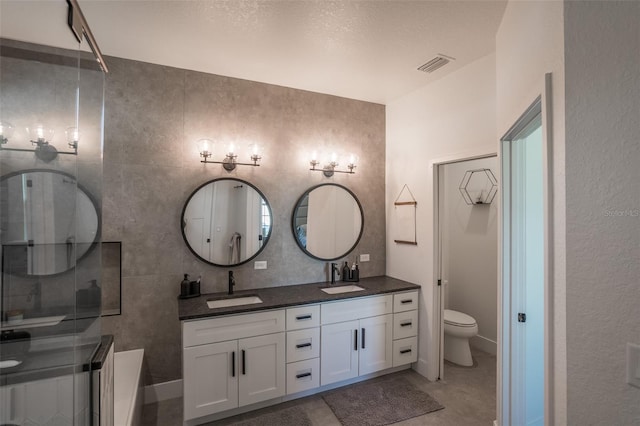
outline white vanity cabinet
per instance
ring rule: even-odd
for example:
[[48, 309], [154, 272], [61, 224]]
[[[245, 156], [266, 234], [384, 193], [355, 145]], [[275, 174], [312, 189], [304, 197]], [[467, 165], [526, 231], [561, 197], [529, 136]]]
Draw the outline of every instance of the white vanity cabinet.
[[409, 292], [393, 294], [393, 367], [415, 362], [417, 361], [418, 344], [417, 340], [418, 330], [418, 291], [413, 291]]
[[285, 392], [285, 310], [277, 310], [240, 315], [233, 315], [201, 320], [183, 322], [183, 359], [184, 421], [283, 396]]
[[320, 305], [306, 305], [298, 307], [286, 309], [287, 325], [287, 349], [286, 353], [287, 367], [287, 394], [292, 394], [317, 388], [320, 384], [320, 318]]
[[184, 424], [189, 426], [222, 418], [256, 408], [296, 398], [335, 387], [338, 382], [350, 383], [372, 377], [372, 373], [385, 374], [385, 370], [406, 365], [417, 360], [418, 302], [418, 291], [413, 290], [289, 306], [287, 308], [242, 314], [233, 314], [183, 321], [183, 358]]
[[393, 295], [384, 295], [322, 304], [321, 317], [322, 324], [321, 337], [322, 344], [321, 353], [321, 386], [353, 378], [392, 367], [393, 363]]

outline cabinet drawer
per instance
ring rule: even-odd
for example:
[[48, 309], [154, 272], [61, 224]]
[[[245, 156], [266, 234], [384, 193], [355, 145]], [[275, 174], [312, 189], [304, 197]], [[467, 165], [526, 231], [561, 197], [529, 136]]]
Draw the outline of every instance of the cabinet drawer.
[[320, 324], [320, 305], [310, 305], [296, 308], [291, 308], [286, 310], [286, 326], [287, 330], [294, 330], [306, 328], [318, 327]]
[[328, 324], [349, 321], [375, 316], [388, 314], [392, 312], [393, 295], [390, 295], [369, 297], [353, 299], [345, 301], [324, 303], [321, 306], [321, 324]]
[[417, 337], [411, 337], [405, 339], [395, 340], [393, 343], [393, 367], [395, 367], [418, 361], [417, 360], [417, 354], [418, 350], [417, 343]]
[[189, 321], [183, 322], [183, 347], [193, 346], [229, 340], [281, 332], [285, 329], [285, 310], [270, 311], [239, 315], [226, 316], [208, 319]]
[[411, 311], [402, 312], [393, 314], [393, 339], [395, 340], [415, 336], [417, 335], [418, 323], [418, 310], [413, 310]]
[[315, 388], [319, 386], [320, 372], [320, 361], [318, 357], [313, 359], [287, 364], [287, 394], [291, 394]]
[[416, 310], [418, 307], [418, 290], [409, 292], [394, 294], [393, 299], [393, 312], [400, 312], [412, 310]]
[[318, 357], [320, 353], [320, 330], [317, 326], [316, 328], [292, 331], [287, 332], [287, 342], [286, 359], [287, 363], [300, 361]]

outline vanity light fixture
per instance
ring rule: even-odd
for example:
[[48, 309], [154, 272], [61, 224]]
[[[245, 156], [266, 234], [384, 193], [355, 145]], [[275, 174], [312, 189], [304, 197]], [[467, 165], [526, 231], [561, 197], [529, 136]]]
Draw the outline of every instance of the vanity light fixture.
[[36, 147], [32, 149], [16, 148], [9, 148], [5, 147], [13, 133], [13, 126], [7, 122], [0, 122], [0, 150], [28, 152], [34, 152], [37, 158], [45, 162], [49, 162], [56, 158], [60, 154], [64, 154], [77, 155], [78, 137], [78, 133], [76, 127], [71, 127], [67, 129], [68, 146], [74, 150], [70, 152], [59, 151], [50, 143], [54, 134], [54, 130], [46, 127], [41, 124], [37, 124], [31, 127], [26, 129], [30, 136], [30, 143]]
[[201, 139], [196, 142], [201, 157], [203, 158], [202, 163], [222, 164], [223, 168], [229, 172], [235, 169], [237, 165], [254, 166], [260, 166], [259, 162], [261, 159], [261, 148], [259, 144], [255, 143], [249, 145], [251, 152], [250, 158], [253, 163], [245, 163], [237, 162], [236, 146], [232, 143], [227, 144], [225, 151], [225, 158], [221, 161], [208, 160], [213, 157], [213, 148], [215, 143], [209, 139]]
[[336, 154], [332, 152], [330, 161], [321, 168], [316, 168], [321, 162], [317, 160], [317, 156], [316, 152], [313, 152], [311, 157], [310, 164], [311, 168], [308, 170], [314, 171], [318, 171], [322, 172], [327, 177], [331, 177], [334, 173], [338, 173], [355, 174], [354, 170], [356, 167], [356, 159], [355, 155], [350, 155], [349, 162], [346, 166], [348, 170], [335, 170], [339, 165]]
[[2, 145], [6, 144], [11, 136], [12, 136], [14, 128], [13, 127], [10, 123], [6, 122], [0, 122], [0, 145]]

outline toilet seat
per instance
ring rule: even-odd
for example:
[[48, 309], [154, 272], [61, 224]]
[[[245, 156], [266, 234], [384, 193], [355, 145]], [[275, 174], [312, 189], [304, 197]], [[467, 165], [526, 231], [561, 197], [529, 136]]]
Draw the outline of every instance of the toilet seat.
[[456, 326], [461, 327], [472, 327], [476, 326], [476, 322], [474, 318], [464, 313], [452, 310], [444, 309], [444, 322], [447, 324]]

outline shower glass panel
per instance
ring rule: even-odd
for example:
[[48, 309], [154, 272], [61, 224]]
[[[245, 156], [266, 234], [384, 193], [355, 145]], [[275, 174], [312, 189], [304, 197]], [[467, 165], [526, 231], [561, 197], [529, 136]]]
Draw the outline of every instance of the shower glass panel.
[[[0, 424], [26, 424], [87, 425], [92, 423], [91, 388], [91, 359], [100, 345], [101, 277], [101, 223], [104, 74], [83, 42], [79, 44], [67, 24], [67, 1], [53, 2], [0, 2], [0, 124], [1, 128], [0, 171], [0, 314], [2, 338], [0, 345]], [[46, 23], [45, 27], [33, 24]]]

